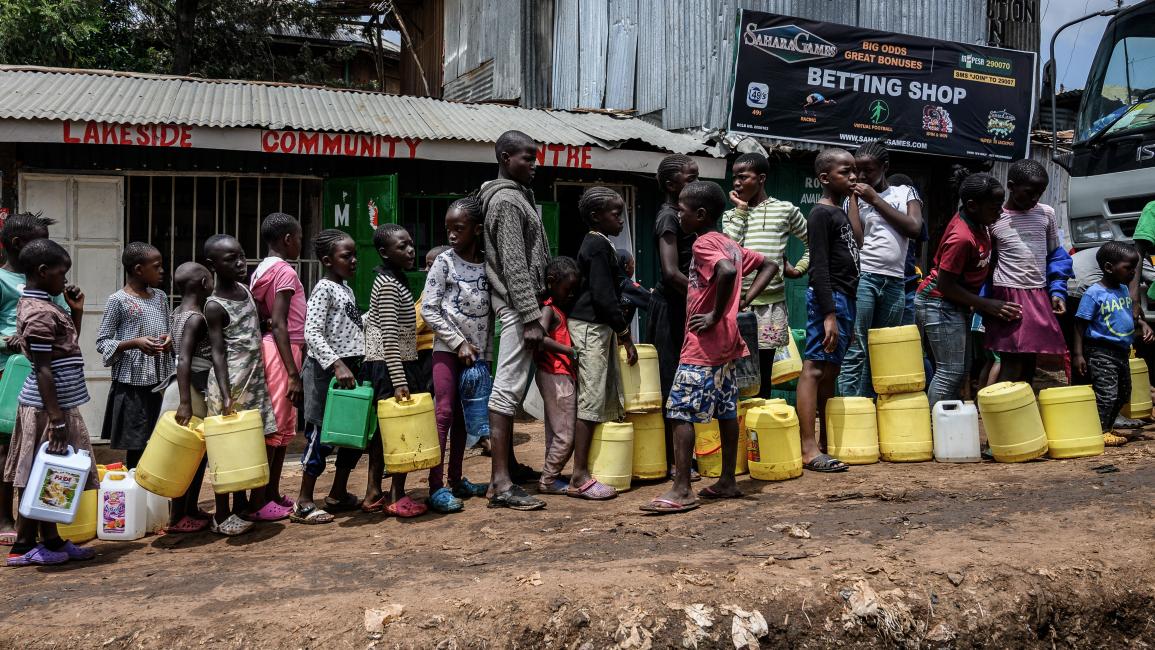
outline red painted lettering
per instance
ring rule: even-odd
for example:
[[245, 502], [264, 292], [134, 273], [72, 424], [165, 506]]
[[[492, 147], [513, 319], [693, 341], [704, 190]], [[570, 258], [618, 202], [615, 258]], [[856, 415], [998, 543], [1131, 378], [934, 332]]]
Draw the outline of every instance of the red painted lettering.
[[301, 133], [299, 136], [299, 153], [310, 154], [314, 153], [317, 149], [320, 138], [320, 134], [314, 133], [310, 134], [306, 133]]
[[388, 145], [388, 158], [391, 158], [395, 157], [396, 145], [399, 141], [399, 139], [392, 136], [386, 138]]
[[112, 124], [105, 124], [101, 126], [101, 144], [120, 144], [117, 139], [118, 130], [116, 125]]
[[276, 131], [263, 131], [261, 143], [263, 152], [268, 153], [275, 152], [278, 146], [279, 138], [279, 133]]
[[325, 155], [336, 155], [340, 153], [341, 139], [341, 135], [337, 134], [323, 134], [323, 149], [322, 153]]
[[293, 153], [297, 145], [297, 133], [295, 132], [287, 131], [282, 133], [281, 138], [281, 146], [280, 148], [283, 153]]
[[149, 136], [149, 131], [148, 127], [144, 125], [137, 126], [137, 133], [136, 144], [140, 146], [150, 146], [151, 142]]
[[166, 125], [161, 127], [160, 132], [160, 139], [157, 146], [168, 147], [175, 145], [178, 139], [178, 127]]
[[86, 125], [83, 141], [86, 144], [99, 144], [100, 133], [98, 124], [94, 122], [88, 122]]
[[562, 152], [566, 149], [566, 145], [549, 144], [548, 148], [553, 154], [552, 162], [552, 166], [559, 166], [559, 157]]
[[346, 156], [357, 156], [357, 145], [356, 136], [347, 134], [343, 136], [343, 151]]
[[71, 130], [72, 123], [69, 121], [63, 121], [63, 143], [76, 144], [80, 143], [80, 138], [72, 135]]
[[537, 165], [545, 165], [545, 153], [547, 147], [543, 146], [538, 148], [537, 155]]
[[415, 159], [417, 150], [422, 140], [418, 138], [405, 138], [405, 141], [409, 149], [409, 159]]
[[191, 148], [192, 144], [191, 139], [192, 135], [191, 126], [180, 126], [179, 145], [182, 148]]
[[572, 146], [568, 146], [565, 166], [568, 167], [577, 167], [579, 164], [579, 147]]
[[580, 167], [584, 169], [592, 169], [591, 154], [591, 148], [589, 145], [581, 147], [581, 160]]
[[374, 157], [374, 143], [375, 137], [371, 136], [361, 136], [360, 139], [359, 155], [365, 157]]

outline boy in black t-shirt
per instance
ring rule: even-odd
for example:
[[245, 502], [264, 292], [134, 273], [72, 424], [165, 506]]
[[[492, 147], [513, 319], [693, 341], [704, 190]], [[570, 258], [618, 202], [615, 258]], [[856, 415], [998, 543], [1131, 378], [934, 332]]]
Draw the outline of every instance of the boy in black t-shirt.
[[[819, 472], [838, 472], [847, 470], [847, 465], [821, 451], [814, 430], [816, 416], [824, 414], [826, 401], [834, 395], [835, 381], [853, 333], [858, 275], [858, 252], [863, 240], [863, 227], [858, 214], [857, 201], [849, 201], [849, 214], [840, 207], [851, 194], [856, 178], [854, 157], [844, 149], [832, 148], [820, 152], [815, 163], [816, 172], [823, 189], [823, 196], [810, 212], [808, 219], [808, 235], [810, 250], [810, 285], [807, 291], [807, 335], [802, 374], [798, 381], [797, 402], [804, 468]], [[823, 417], [823, 437], [825, 441], [825, 421]]]

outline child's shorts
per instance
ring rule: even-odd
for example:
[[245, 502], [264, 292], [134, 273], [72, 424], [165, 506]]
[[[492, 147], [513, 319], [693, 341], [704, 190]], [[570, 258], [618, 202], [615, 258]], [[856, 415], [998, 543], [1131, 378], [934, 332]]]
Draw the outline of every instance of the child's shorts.
[[672, 419], [704, 424], [713, 419], [723, 420], [736, 419], [739, 391], [735, 378], [733, 362], [720, 366], [705, 366], [685, 364], [679, 364], [666, 406], [666, 417]]
[[803, 358], [807, 360], [824, 362], [841, 365], [853, 337], [855, 317], [855, 300], [840, 292], [832, 290], [839, 333], [838, 343], [834, 352], [826, 352], [823, 345], [825, 336], [824, 315], [819, 312], [819, 308], [812, 288], [807, 288], [807, 338]]

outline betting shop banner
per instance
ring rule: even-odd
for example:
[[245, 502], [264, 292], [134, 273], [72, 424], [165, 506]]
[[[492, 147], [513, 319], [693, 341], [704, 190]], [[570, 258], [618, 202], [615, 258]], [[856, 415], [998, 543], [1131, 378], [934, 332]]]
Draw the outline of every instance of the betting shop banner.
[[851, 148], [883, 136], [892, 149], [995, 160], [1011, 160], [1027, 157], [1034, 104], [1035, 54], [884, 32], [747, 10], [741, 11], [730, 119], [730, 131], [752, 135], [828, 144]]

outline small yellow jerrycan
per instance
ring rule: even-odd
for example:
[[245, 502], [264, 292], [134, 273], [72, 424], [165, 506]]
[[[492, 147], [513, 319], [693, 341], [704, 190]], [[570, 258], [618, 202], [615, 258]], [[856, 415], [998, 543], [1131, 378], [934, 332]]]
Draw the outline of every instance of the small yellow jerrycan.
[[199, 418], [192, 418], [187, 428], [175, 422], [175, 412], [170, 411], [161, 415], [148, 442], [136, 468], [137, 483], [148, 492], [167, 498], [181, 497], [189, 487], [204, 456], [206, 447], [203, 434], [199, 429], [202, 424]]
[[877, 404], [878, 431], [879, 447], [882, 460], [890, 462], [921, 462], [934, 460], [934, 444], [931, 427], [931, 415], [928, 398], [925, 392], [914, 392], [879, 396]]
[[[83, 543], [96, 538], [97, 534], [97, 523], [99, 516], [99, 488], [84, 491], [81, 497], [75, 517], [71, 524], [57, 524], [58, 535], [62, 539], [69, 540], [77, 544]], [[105, 465], [97, 465], [98, 481], [102, 481], [107, 470]]]
[[850, 465], [860, 465], [878, 462], [880, 454], [875, 405], [871, 399], [862, 397], [836, 397], [828, 400], [826, 408], [827, 442], [829, 454]]
[[633, 470], [634, 442], [634, 428], [630, 422], [605, 422], [597, 425], [594, 430], [589, 453], [589, 469], [592, 477], [620, 492], [630, 489]]
[[775, 386], [783, 384], [799, 377], [802, 370], [802, 358], [797, 344], [792, 334], [788, 338], [787, 346], [779, 348], [775, 351], [771, 374], [771, 384]]
[[750, 476], [756, 480], [769, 481], [785, 480], [801, 476], [803, 472], [799, 424], [795, 409], [784, 403], [765, 404], [746, 413], [746, 425], [748, 440], [747, 450]]
[[432, 468], [440, 462], [442, 455], [437, 433], [432, 394], [427, 393], [411, 394], [409, 401], [399, 402], [394, 398], [378, 401], [377, 411], [386, 468], [389, 473], [397, 474]]
[[269, 473], [263, 429], [263, 420], [259, 410], [251, 409], [228, 415], [208, 416], [203, 422], [204, 441], [208, 460], [208, 477], [216, 494], [227, 494], [264, 486], [268, 483]]
[[1152, 415], [1152, 403], [1150, 395], [1150, 384], [1147, 364], [1142, 358], [1133, 357], [1129, 360], [1132, 388], [1129, 403], [1123, 408], [1123, 414], [1127, 417], [1134, 419], [1150, 419]]
[[623, 402], [624, 410], [629, 413], [642, 413], [660, 410], [663, 402], [660, 382], [658, 357], [655, 346], [647, 344], [637, 344], [635, 347], [638, 358], [636, 365], [630, 366], [626, 360], [625, 348], [619, 346], [618, 369], [624, 398]]
[[917, 325], [870, 329], [868, 337], [869, 360], [874, 390], [879, 394], [897, 394], [924, 390], [926, 383], [920, 334]]
[[1040, 391], [1038, 398], [1039, 408], [1048, 443], [1048, 456], [1055, 459], [1072, 458], [1101, 455], [1104, 451], [1104, 442], [1094, 394], [1092, 387], [1083, 385], [1050, 388]]
[[708, 424], [694, 423], [695, 441], [695, 455], [697, 459], [698, 471], [701, 476], [708, 477], [721, 477], [721, 441], [720, 432], [717, 420], [712, 419]]
[[978, 405], [988, 442], [994, 459], [999, 462], [1022, 462], [1034, 459], [1046, 454], [1048, 447], [1046, 434], [1032, 388], [1029, 384], [1022, 382], [999, 382], [981, 389], [977, 396]]
[[633, 461], [632, 474], [635, 479], [648, 480], [665, 478], [668, 471], [665, 440], [665, 422], [661, 412], [627, 415], [627, 421], [633, 425]]
[[739, 400], [737, 410], [738, 442], [735, 475], [747, 474], [749, 470], [748, 465], [748, 439], [746, 418], [750, 410], [766, 405], [766, 399], [755, 397]]

